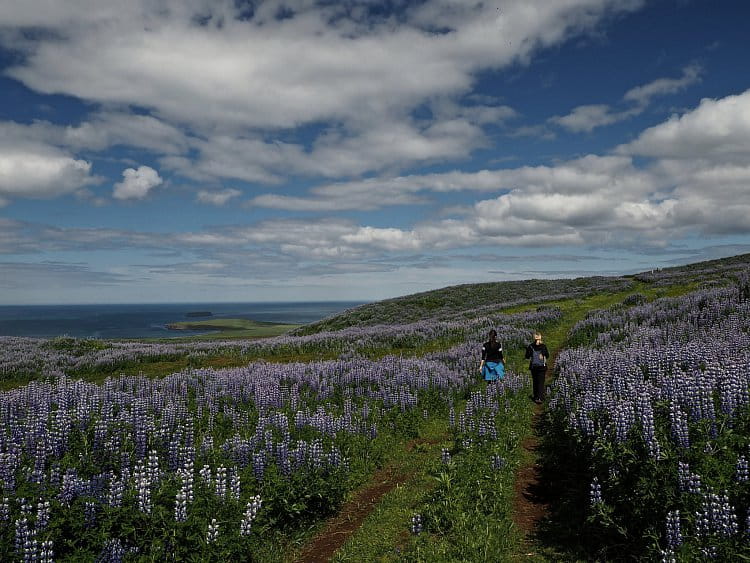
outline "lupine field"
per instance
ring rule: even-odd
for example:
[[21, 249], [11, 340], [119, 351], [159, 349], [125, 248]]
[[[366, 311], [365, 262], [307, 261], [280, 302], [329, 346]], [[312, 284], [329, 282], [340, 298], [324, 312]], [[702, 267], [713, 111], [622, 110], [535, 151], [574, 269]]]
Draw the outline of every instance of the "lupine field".
[[574, 326], [568, 340], [578, 344], [562, 351], [557, 359], [557, 377], [549, 407], [552, 434], [559, 443], [559, 463], [574, 465], [587, 482], [582, 494], [588, 493], [588, 524], [593, 537], [598, 537], [604, 559], [617, 558], [616, 550], [626, 543], [631, 554], [653, 561], [733, 560], [746, 559], [750, 553], [750, 409], [750, 298], [747, 271], [732, 284], [691, 292], [681, 297], [657, 299], [651, 302], [636, 294], [617, 307], [594, 312]]
[[[555, 373], [544, 418], [548, 441], [544, 464], [563, 464], [576, 481], [561, 503], [572, 508], [593, 539], [583, 558], [682, 561], [749, 558], [750, 506], [750, 276], [747, 258], [625, 278], [598, 278], [457, 287], [354, 310], [288, 335], [260, 340], [138, 342], [0, 337], [0, 379], [13, 384], [0, 394], [0, 561], [293, 561], [302, 543], [380, 468], [392, 461], [394, 451], [424, 442], [421, 450], [429, 452], [428, 431], [435, 445], [424, 470], [432, 481], [416, 496], [386, 552], [352, 541], [342, 548], [339, 560], [432, 561], [508, 559], [520, 549], [510, 507], [514, 476], [522, 460], [518, 443], [530, 432], [532, 407], [523, 349], [534, 329], [560, 333]], [[490, 328], [495, 328], [510, 360], [506, 379], [490, 386], [479, 380], [478, 349]], [[146, 373], [148, 365], [187, 359], [187, 367], [157, 378]], [[610, 295], [611, 305], [577, 318], [569, 311]], [[231, 368], [206, 367], [216, 358], [231, 359]], [[565, 545], [554, 545], [552, 560], [565, 553]]]

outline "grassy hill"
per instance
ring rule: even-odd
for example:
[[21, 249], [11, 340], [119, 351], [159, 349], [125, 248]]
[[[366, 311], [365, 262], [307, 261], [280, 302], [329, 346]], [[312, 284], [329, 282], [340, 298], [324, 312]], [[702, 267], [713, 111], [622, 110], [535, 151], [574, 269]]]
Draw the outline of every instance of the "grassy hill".
[[366, 326], [392, 324], [403, 324], [425, 320], [446, 320], [478, 316], [489, 311], [514, 307], [526, 304], [542, 304], [560, 300], [590, 297], [594, 295], [614, 293], [646, 287], [667, 291], [672, 286], [693, 286], [706, 283], [729, 283], [741, 272], [750, 266], [750, 253], [732, 257], [661, 269], [656, 269], [626, 276], [598, 276], [569, 279], [537, 279], [456, 285], [366, 304], [294, 330], [291, 334], [304, 335], [327, 331], [333, 331], [353, 326]]
[[[175, 521], [177, 475], [162, 484], [154, 482], [153, 515], [139, 509], [132, 488], [128, 505], [104, 511], [151, 535], [124, 538], [154, 559], [166, 549], [203, 550], [203, 560], [218, 560], [220, 549], [240, 560], [253, 551], [262, 562], [299, 560], [336, 538], [337, 561], [552, 561], [605, 560], [626, 544], [632, 561], [655, 552], [637, 526], [626, 529], [621, 523], [646, 522], [654, 543], [661, 541], [662, 509], [671, 499], [659, 496], [663, 483], [676, 483], [679, 450], [670, 445], [670, 411], [663, 400], [646, 405], [646, 398], [668, 396], [637, 391], [668, 380], [665, 375], [637, 381], [642, 370], [625, 370], [617, 381], [642, 386], [622, 388], [625, 400], [645, 399], [617, 412], [652, 415], [665, 455], [651, 460], [635, 424], [633, 441], [586, 450], [587, 440], [567, 427], [609, 417], [604, 399], [614, 397], [615, 386], [598, 394], [593, 402], [576, 397], [541, 407], [529, 401], [525, 346], [530, 330], [542, 329], [551, 353], [550, 380], [571, 375], [566, 393], [588, 367], [576, 359], [598, 353], [593, 344], [602, 335], [610, 345], [637, 328], [654, 339], [677, 327], [705, 330], [697, 344], [739, 321], [740, 335], [748, 335], [750, 254], [723, 259], [621, 276], [458, 285], [365, 305], [287, 333], [293, 326], [226, 319], [191, 320], [177, 326], [215, 330], [215, 334], [156, 342], [61, 338], [46, 340], [4, 338], [0, 344], [0, 388], [15, 390], [5, 398], [20, 405], [59, 397], [90, 397], [63, 418], [42, 408], [28, 410], [31, 423], [9, 432], [11, 436], [46, 426], [48, 417], [55, 436], [57, 420], [78, 420], [70, 442], [77, 450], [63, 460], [76, 470], [107, 430], [116, 434], [138, 416], [143, 429], [151, 416], [153, 434], [140, 446], [145, 457], [147, 443], [162, 444], [165, 434], [160, 424], [182, 424], [176, 412], [189, 413], [191, 442], [200, 445], [197, 467], [242, 465], [243, 504], [214, 494], [216, 487], [199, 483], [189, 523]], [[710, 427], [694, 426], [690, 437], [699, 440], [690, 455], [691, 468], [714, 483], [731, 486], [739, 454], [749, 451], [750, 411], [715, 430], [720, 458], [705, 454], [715, 441]], [[308, 463], [284, 478], [275, 465], [267, 480], [256, 477], [267, 448], [274, 456], [353, 420], [350, 433], [324, 437], [331, 448], [327, 464], [343, 452], [348, 464], [327, 469]], [[486, 385], [477, 372], [480, 344], [490, 326], [502, 331], [509, 374], [503, 384]], [[533, 536], [534, 522], [519, 525], [520, 503], [533, 504], [524, 491], [542, 489], [547, 486], [546, 533]], [[251, 537], [239, 537], [236, 528], [249, 494], [262, 494], [264, 509]], [[56, 506], [54, 530], [78, 529], [84, 519], [83, 499], [76, 507]], [[589, 487], [598, 474], [608, 503], [589, 507]], [[214, 516], [223, 523], [218, 548], [201, 539]], [[560, 405], [599, 407], [591, 419], [568, 415]], [[6, 527], [0, 546], [0, 559], [9, 559], [14, 539], [12, 527]], [[257, 419], [267, 426], [261, 443], [245, 438]], [[82, 532], [82, 543], [93, 560], [102, 542]], [[40, 491], [25, 477], [17, 498], [34, 498]], [[105, 402], [116, 400], [128, 418], [112, 418]], [[715, 391], [727, 393], [736, 370], [728, 370]], [[418, 515], [425, 524], [425, 533], [407, 531]], [[724, 542], [716, 547], [734, 555], [747, 551]], [[56, 547], [71, 552], [80, 548], [56, 539]], [[695, 374], [681, 372], [673, 383], [680, 384]], [[603, 379], [595, 366], [589, 386]], [[175, 448], [161, 454], [164, 469]], [[616, 524], [604, 506], [618, 509]], [[314, 452], [320, 442], [305, 444], [305, 451]], [[141, 434], [122, 442], [130, 449]], [[540, 471], [538, 483], [524, 476]], [[52, 394], [40, 392], [52, 385], [59, 389]], [[109, 534], [113, 519], [100, 527]], [[18, 475], [31, 476], [31, 464]], [[20, 514], [20, 503], [13, 501], [14, 514]], [[43, 423], [31, 420], [41, 411]], [[640, 355], [621, 354], [621, 361]], [[639, 503], [628, 502], [637, 491]]]

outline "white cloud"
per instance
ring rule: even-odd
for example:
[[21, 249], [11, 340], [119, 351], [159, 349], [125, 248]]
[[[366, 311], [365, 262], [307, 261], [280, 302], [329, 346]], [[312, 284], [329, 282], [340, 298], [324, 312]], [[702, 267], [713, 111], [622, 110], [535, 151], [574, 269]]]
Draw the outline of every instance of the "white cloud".
[[547, 121], [574, 132], [590, 132], [596, 128], [620, 122], [642, 113], [654, 96], [676, 93], [699, 81], [702, 69], [697, 63], [684, 68], [682, 77], [678, 79], [662, 78], [653, 81], [645, 85], [633, 88], [627, 91], [623, 98], [624, 102], [632, 102], [637, 104], [633, 107], [618, 111], [606, 104], [594, 104], [578, 106], [565, 116], [554, 116]]
[[418, 250], [422, 244], [411, 234], [395, 228], [386, 228], [360, 227], [354, 233], [343, 235], [340, 239], [347, 243], [368, 246], [393, 251]]
[[114, 184], [113, 198], [123, 200], [132, 199], [144, 199], [152, 189], [163, 183], [163, 181], [156, 170], [148, 166], [141, 166], [137, 169], [129, 168], [123, 171], [124, 181]]
[[[164, 0], [157, 5], [144, 0], [123, 5], [113, 0], [76, 0], [54, 7], [44, 0], [9, 1], [0, 6], [0, 19], [6, 27], [0, 41], [23, 54], [5, 73], [38, 92], [70, 95], [106, 108], [82, 123], [64, 128], [46, 123], [36, 124], [37, 133], [58, 146], [101, 151], [116, 144], [143, 148], [161, 155], [160, 166], [197, 181], [231, 179], [274, 185], [290, 175], [336, 178], [383, 172], [392, 174], [409, 166], [467, 158], [474, 149], [489, 146], [483, 127], [502, 124], [516, 116], [515, 110], [495, 100], [474, 100], [472, 105], [455, 103], [471, 91], [476, 73], [528, 61], [537, 50], [595, 30], [598, 24], [614, 14], [636, 10], [643, 4], [640, 0], [519, 0], [503, 3], [500, 10], [492, 3], [458, 3], [435, 0], [417, 5], [399, 4], [397, 19], [379, 15], [366, 3], [310, 3], [304, 0], [282, 4], [293, 17], [277, 18], [280, 2], [264, 2], [252, 6], [252, 17], [238, 17], [248, 7], [229, 0]], [[326, 128], [303, 143], [283, 133], [308, 124], [314, 130], [324, 123]], [[421, 106], [431, 107], [434, 116], [428, 121], [413, 120], [412, 111]], [[31, 39], [15, 29], [36, 28], [46, 31]], [[124, 107], [139, 107], [138, 115], [125, 112]]]
[[322, 185], [310, 190], [311, 197], [291, 197], [265, 193], [252, 199], [247, 204], [254, 206], [288, 210], [329, 211], [348, 209], [369, 210], [395, 205], [415, 204], [428, 202], [427, 193], [470, 192], [508, 192], [520, 186], [535, 193], [595, 193], [599, 190], [634, 190], [640, 193], [648, 188], [650, 180], [636, 169], [629, 158], [620, 156], [590, 156], [552, 166], [527, 167], [480, 171], [471, 173], [456, 171], [439, 174], [402, 176], [393, 178], [378, 178]]
[[714, 161], [745, 162], [750, 155], [750, 89], [740, 94], [729, 96], [719, 99], [703, 99], [697, 108], [680, 116], [675, 115], [665, 122], [643, 131], [635, 141], [618, 147], [617, 153], [653, 157], [690, 160], [697, 159], [710, 159]]
[[10, 199], [19, 198], [51, 198], [72, 192], [89, 184], [96, 183], [99, 179], [91, 175], [91, 163], [51, 146], [33, 142], [25, 142], [20, 139], [13, 139], [13, 142], [0, 142], [0, 197]]
[[200, 190], [197, 194], [197, 199], [199, 202], [218, 206], [223, 206], [231, 199], [238, 197], [242, 192], [238, 189], [228, 189], [217, 191]]
[[466, 157], [476, 148], [487, 144], [482, 129], [464, 119], [438, 120], [423, 126], [405, 118], [399, 121], [386, 120], [352, 131], [334, 128], [322, 132], [309, 149], [299, 143], [269, 142], [258, 137], [219, 135], [204, 139], [192, 138], [190, 144], [199, 153], [195, 160], [182, 156], [168, 156], [161, 159], [162, 166], [174, 170], [184, 176], [202, 181], [226, 178], [269, 184], [276, 184], [289, 175], [328, 177], [354, 176], [385, 169], [396, 169], [417, 163], [425, 163]]
[[[631, 0], [518, 1], [505, 3], [499, 12], [493, 4], [460, 5], [453, 2], [429, 2], [417, 7], [404, 7], [400, 24], [368, 14], [367, 6], [315, 5], [303, 1], [284, 4], [295, 14], [286, 20], [273, 17], [280, 4], [273, 2], [258, 4], [251, 20], [238, 20], [236, 3], [165, 0], [157, 6], [144, 2], [124, 8], [113, 0], [50, 9], [48, 2], [29, 0], [21, 6], [16, 2], [6, 3], [0, 14], [6, 26], [42, 27], [57, 32], [31, 42], [19, 41], [19, 36], [7, 35], [5, 40], [26, 51], [27, 58], [7, 72], [39, 92], [57, 92], [104, 103], [131, 104], [153, 109], [158, 115], [179, 122], [203, 126], [285, 128], [328, 119], [371, 122], [388, 115], [400, 114], [430, 98], [467, 92], [474, 72], [526, 60], [539, 48], [560, 43], [571, 36], [591, 30], [607, 15], [639, 8], [642, 2]], [[452, 30], [447, 33], [434, 33], [441, 28]]]
[[563, 127], [573, 132], [590, 132], [595, 128], [619, 122], [632, 116], [641, 111], [639, 110], [630, 110], [618, 112], [614, 112], [610, 106], [602, 104], [596, 104], [592, 105], [584, 105], [574, 108], [570, 114], [563, 116], [554, 116], [547, 121]]
[[624, 100], [634, 102], [640, 106], [644, 106], [648, 105], [653, 97], [661, 95], [672, 94], [683, 90], [687, 87], [701, 80], [702, 67], [696, 63], [683, 68], [683, 76], [677, 79], [667, 78], [661, 78], [644, 85], [630, 89], [623, 97]]

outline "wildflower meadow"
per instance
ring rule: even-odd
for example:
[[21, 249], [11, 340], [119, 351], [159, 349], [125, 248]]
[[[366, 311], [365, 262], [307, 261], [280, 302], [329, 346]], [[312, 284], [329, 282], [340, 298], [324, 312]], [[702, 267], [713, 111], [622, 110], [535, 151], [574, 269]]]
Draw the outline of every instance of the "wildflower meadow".
[[[526, 459], [520, 444], [535, 430], [524, 349], [533, 330], [548, 332], [556, 359], [547, 408], [539, 413], [545, 446], [540, 462], [572, 479], [558, 505], [589, 531], [585, 547], [559, 543], [539, 550], [539, 557], [643, 558], [673, 561], [747, 557], [750, 526], [750, 305], [747, 262], [732, 262], [661, 275], [657, 272], [637, 278], [591, 278], [522, 285], [466, 286], [354, 310], [283, 336], [259, 340], [105, 341], [62, 337], [48, 340], [0, 337], [0, 422], [0, 561], [290, 561], [375, 473], [386, 468], [406, 474], [399, 495], [387, 496], [336, 555], [341, 560], [446, 561], [506, 560], [523, 549], [523, 539], [513, 518], [514, 481]], [[478, 350], [491, 327], [496, 329], [507, 356], [507, 377], [493, 385], [480, 380]], [[158, 376], [149, 371], [155, 364], [182, 367]]]

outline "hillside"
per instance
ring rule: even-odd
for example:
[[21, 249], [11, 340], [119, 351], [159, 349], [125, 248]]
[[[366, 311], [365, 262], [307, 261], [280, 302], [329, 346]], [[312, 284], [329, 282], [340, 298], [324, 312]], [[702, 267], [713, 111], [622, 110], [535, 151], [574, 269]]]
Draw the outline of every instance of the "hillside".
[[713, 283], [726, 283], [739, 272], [750, 266], [750, 253], [737, 256], [642, 272], [627, 276], [603, 276], [557, 279], [538, 279], [457, 285], [380, 301], [363, 305], [292, 331], [296, 335], [304, 335], [356, 326], [403, 324], [426, 320], [448, 320], [482, 315], [490, 311], [528, 304], [542, 304], [562, 298], [581, 298], [601, 293], [611, 293], [623, 291], [636, 287], [635, 282], [641, 282], [649, 286], [665, 288], [675, 285]]
[[[0, 337], [0, 408], [8, 430], [0, 435], [2, 459], [0, 518], [12, 524], [0, 529], [0, 560], [33, 559], [44, 544], [57, 560], [121, 560], [124, 554], [167, 560], [350, 561], [481, 561], [740, 560], [748, 558], [750, 487], [750, 254], [627, 276], [460, 285], [366, 305], [305, 328], [306, 334], [244, 339], [145, 342], [63, 338], [49, 340]], [[531, 402], [526, 344], [535, 330], [541, 330], [550, 353], [545, 404]], [[506, 377], [487, 384], [478, 371], [480, 347], [492, 327], [504, 349]]]

